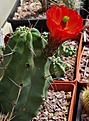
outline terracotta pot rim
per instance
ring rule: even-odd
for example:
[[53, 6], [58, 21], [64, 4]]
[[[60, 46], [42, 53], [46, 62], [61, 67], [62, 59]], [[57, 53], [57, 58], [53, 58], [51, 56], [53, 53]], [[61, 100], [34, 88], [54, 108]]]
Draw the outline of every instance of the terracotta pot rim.
[[77, 82], [81, 84], [82, 85], [87, 85], [89, 82], [83, 82], [81, 79], [79, 69], [80, 71], [80, 63], [84, 50], [83, 51], [84, 47], [85, 47], [89, 46], [89, 42], [88, 45], [84, 45], [81, 51], [80, 58], [79, 56], [78, 61], [77, 74], [76, 72], [77, 76]]
[[[55, 86], [55, 83], [57, 86], [60, 86], [62, 88], [63, 85], [63, 88], [68, 88], [68, 91], [72, 91], [72, 98], [71, 97], [70, 108], [69, 108], [68, 121], [72, 121], [73, 118], [73, 111], [74, 111], [75, 105], [76, 104], [76, 91], [77, 91], [77, 82], [76, 85], [74, 83], [66, 83], [66, 82], [62, 83], [61, 82], [52, 82], [51, 84]], [[70, 86], [71, 88], [69, 88]], [[71, 89], [72, 88], [72, 89]]]

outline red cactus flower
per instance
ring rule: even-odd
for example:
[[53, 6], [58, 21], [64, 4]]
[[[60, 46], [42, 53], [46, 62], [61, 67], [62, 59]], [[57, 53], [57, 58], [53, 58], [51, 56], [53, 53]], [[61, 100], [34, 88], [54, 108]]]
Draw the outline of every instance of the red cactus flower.
[[47, 19], [47, 26], [50, 32], [51, 38], [51, 43], [55, 44], [59, 44], [59, 45], [63, 43], [66, 40], [70, 38], [73, 38], [77, 36], [83, 29], [84, 28], [83, 23], [83, 19], [78, 13], [76, 10], [73, 10], [63, 5], [61, 5], [58, 7], [57, 7], [54, 5], [52, 5], [49, 10], [48, 9], [46, 13]]

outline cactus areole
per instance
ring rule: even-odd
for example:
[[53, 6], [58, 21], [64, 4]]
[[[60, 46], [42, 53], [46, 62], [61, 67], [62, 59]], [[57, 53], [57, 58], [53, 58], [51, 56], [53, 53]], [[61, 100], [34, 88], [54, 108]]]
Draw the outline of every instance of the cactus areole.
[[50, 57], [52, 57], [56, 52], [58, 48], [66, 39], [73, 38], [78, 35], [78, 34], [83, 28], [83, 20], [77, 12], [64, 6], [58, 6], [60, 7], [53, 6], [46, 12], [47, 18], [47, 25], [49, 29], [49, 33], [48, 40], [46, 40], [42, 37], [40, 32], [35, 28], [29, 28], [24, 26], [22, 27], [18, 27], [16, 30], [6, 43], [2, 56], [3, 56], [1, 60], [0, 61], [0, 102], [1, 108], [0, 106], [1, 111], [4, 111], [4, 113], [9, 113], [13, 121], [29, 121], [32, 117], [36, 116], [38, 111], [39, 107], [46, 98], [46, 93], [50, 84], [53, 80], [49, 70], [51, 62]]

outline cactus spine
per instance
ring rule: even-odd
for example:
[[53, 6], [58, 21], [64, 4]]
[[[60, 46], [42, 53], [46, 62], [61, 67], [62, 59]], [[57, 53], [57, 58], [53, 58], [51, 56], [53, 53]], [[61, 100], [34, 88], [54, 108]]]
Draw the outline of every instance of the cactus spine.
[[[5, 113], [10, 113], [10, 117], [8, 118], [14, 117], [13, 120], [14, 121], [29, 121], [32, 117], [36, 115], [39, 107], [40, 105], [46, 97], [46, 92], [49, 86], [51, 81], [52, 81], [52, 77], [50, 75], [49, 68], [51, 63], [49, 58], [45, 58], [43, 55], [42, 50], [44, 46], [44, 43], [40, 33], [37, 29], [34, 28], [30, 29], [26, 27], [19, 27], [15, 32], [10, 38], [7, 44], [3, 53], [3, 59], [4, 58], [0, 63], [0, 65], [2, 65], [4, 72], [2, 75], [2, 77], [0, 83], [0, 104], [2, 105], [1, 109], [1, 111], [3, 106], [3, 108]], [[4, 56], [5, 55], [10, 55], [8, 56]]]
[[82, 95], [81, 99], [84, 107], [88, 114], [89, 114], [89, 86], [86, 87], [88, 88], [84, 88], [83, 92], [82, 90]]

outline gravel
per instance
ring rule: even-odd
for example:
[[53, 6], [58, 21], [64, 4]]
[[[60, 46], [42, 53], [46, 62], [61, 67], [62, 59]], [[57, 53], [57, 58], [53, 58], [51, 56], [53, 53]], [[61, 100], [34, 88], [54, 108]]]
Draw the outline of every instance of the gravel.
[[83, 82], [89, 82], [89, 46], [84, 46], [83, 51], [83, 52], [80, 62], [80, 70], [79, 70], [82, 83]]
[[58, 91], [56, 92], [53, 90], [49, 90], [47, 93], [47, 98], [40, 107], [39, 110], [38, 115], [32, 119], [30, 120], [33, 121], [67, 121], [68, 117], [68, 113], [71, 99], [71, 92]]
[[70, 65], [70, 69], [67, 71], [66, 72], [63, 77], [57, 79], [59, 79], [67, 81], [73, 81], [74, 80], [76, 75], [75, 76], [76, 68], [76, 63], [78, 50], [79, 42], [75, 40], [73, 41], [69, 40], [67, 41], [66, 42], [66, 46], [72, 46], [70, 47], [74, 48], [75, 52], [75, 54], [71, 56], [66, 57], [63, 55], [60, 56], [61, 60]]
[[17, 7], [17, 11], [15, 13], [13, 18], [14, 20], [27, 19], [41, 18], [43, 18], [44, 17], [45, 19], [45, 13], [44, 12], [40, 14], [39, 14], [38, 10], [42, 8], [41, 4], [39, 0], [34, 0], [36, 1], [32, 0], [25, 1], [27, 0], [24, 1], [24, 2]]
[[[21, 3], [23, 4], [21, 4], [17, 7], [17, 11], [15, 13], [13, 18], [14, 20], [27, 19], [34, 19], [34, 18], [38, 19], [42, 18], [46, 18], [46, 12], [45, 11], [47, 10], [42, 10], [42, 5], [40, 1], [43, 1], [41, 0], [25, 0]], [[52, 4], [58, 4], [59, 6], [60, 2], [59, 0], [47, 0], [49, 1], [44, 0], [48, 3], [46, 3], [47, 5], [47, 9], [49, 9]]]

